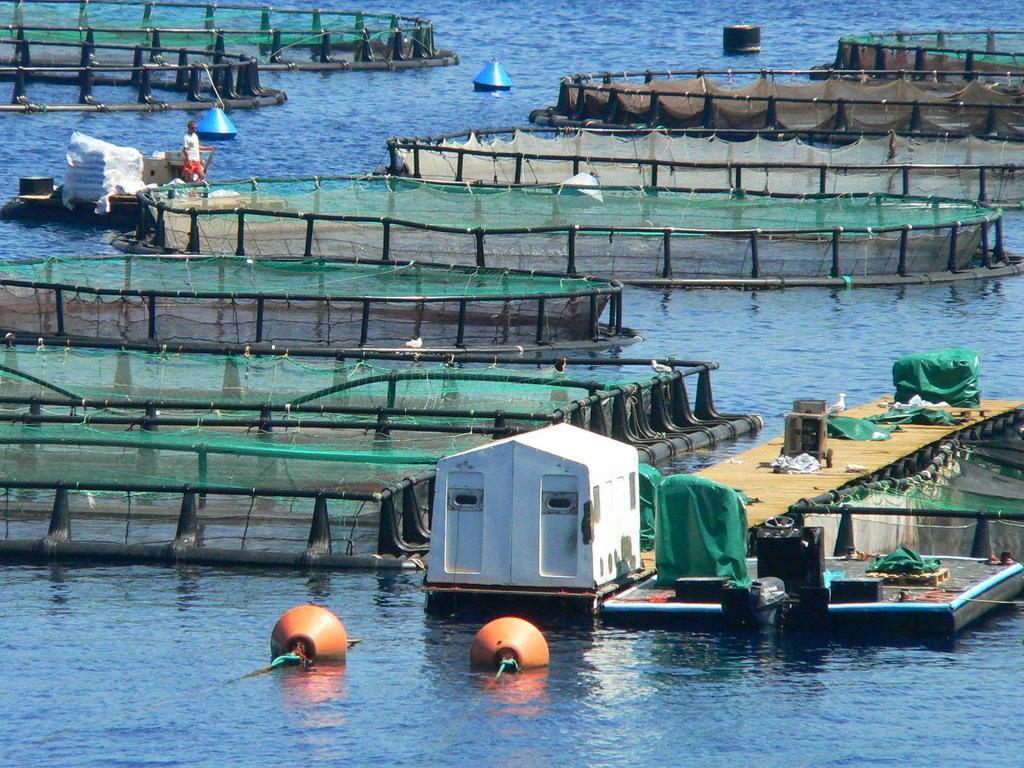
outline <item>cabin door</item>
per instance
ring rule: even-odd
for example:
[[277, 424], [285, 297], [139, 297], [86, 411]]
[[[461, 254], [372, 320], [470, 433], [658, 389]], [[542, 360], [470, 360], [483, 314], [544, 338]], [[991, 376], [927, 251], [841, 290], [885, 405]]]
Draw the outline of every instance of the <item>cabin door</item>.
[[581, 506], [578, 478], [572, 474], [556, 473], [544, 474], [534, 471], [517, 473], [513, 486], [517, 490], [513, 499], [511, 571], [512, 583], [526, 585], [571, 585], [577, 578], [581, 530]]

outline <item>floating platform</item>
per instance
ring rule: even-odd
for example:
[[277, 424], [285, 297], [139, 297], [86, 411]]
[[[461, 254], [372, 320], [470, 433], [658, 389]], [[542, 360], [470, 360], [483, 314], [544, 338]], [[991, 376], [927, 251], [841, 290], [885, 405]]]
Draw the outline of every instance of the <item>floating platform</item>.
[[[901, 71], [864, 73], [828, 72], [825, 79], [812, 82], [775, 81], [775, 77], [784, 73], [765, 70], [753, 84], [741, 86], [724, 85], [709, 78], [706, 73], [650, 72], [601, 73], [563, 78], [557, 104], [530, 114], [531, 121], [561, 126], [609, 127], [626, 125], [664, 126], [669, 128], [815, 130], [829, 130], [850, 132], [889, 130], [905, 133], [948, 133], [952, 139], [970, 135], [1019, 140], [1024, 134], [1024, 122], [1020, 110], [1021, 87], [979, 80], [928, 81], [927, 74]], [[848, 78], [851, 74], [877, 76], [867, 80]]]
[[594, 175], [602, 185], [677, 188], [718, 192], [747, 189], [774, 194], [835, 194], [868, 193], [969, 198], [1005, 206], [1024, 204], [1023, 144], [972, 137], [960, 140], [909, 138], [902, 136], [858, 137], [844, 146], [825, 146], [787, 134], [754, 135], [729, 130], [710, 134], [702, 129], [609, 129], [603, 130], [532, 128], [510, 128], [414, 138], [389, 139], [390, 173], [437, 181], [519, 184], [558, 184], [582, 172]]
[[[934, 452], [943, 441], [981, 427], [995, 429], [994, 423], [1013, 421], [1024, 403], [1018, 401], [984, 400], [977, 409], [951, 408], [953, 415], [962, 414], [964, 421], [956, 426], [903, 425], [886, 441], [858, 441], [830, 439], [829, 445], [833, 451], [833, 466], [810, 474], [776, 474], [769, 465], [781, 454], [784, 440], [781, 436], [696, 473], [702, 476], [743, 492], [754, 501], [747, 508], [748, 522], [754, 526], [774, 517], [787, 515], [798, 501], [874, 479], [891, 476], [896, 468], [902, 467], [904, 475], [923, 469], [934, 456]], [[884, 413], [890, 398], [847, 409], [842, 415], [857, 418], [864, 418]]]
[[[964, 557], [942, 557], [941, 562], [950, 572], [950, 578], [939, 588], [883, 585], [881, 602], [821, 602], [813, 608], [803, 604], [783, 617], [783, 627], [828, 632], [841, 632], [846, 636], [860, 634], [876, 642], [895, 636], [950, 636], [992, 611], [1009, 606], [1024, 586], [1024, 565], [1017, 563], [1002, 565]], [[638, 627], [663, 627], [679, 629], [724, 629], [730, 626], [721, 603], [682, 602], [676, 598], [674, 589], [658, 587], [654, 577], [603, 602], [602, 621], [608, 625]], [[844, 572], [844, 579], [865, 579], [869, 561], [837, 559], [826, 560], [829, 570]], [[748, 564], [752, 577], [756, 578], [756, 560], [751, 559]]]
[[110, 212], [105, 214], [96, 214], [96, 204], [75, 203], [70, 209], [63, 204], [60, 189], [55, 189], [51, 194], [28, 194], [18, 195], [0, 208], [0, 220], [11, 221], [55, 222], [67, 225], [103, 229], [126, 229], [136, 225], [139, 214], [139, 206], [137, 197], [133, 195], [113, 195], [109, 196]]
[[391, 177], [314, 177], [306, 179], [259, 179], [159, 189], [139, 197], [146, 210], [140, 245], [176, 252], [303, 254], [307, 257], [344, 255], [383, 260], [440, 260], [461, 264], [606, 276], [640, 285], [669, 285], [706, 281], [742, 285], [794, 280], [898, 282], [908, 277], [1014, 265], [1004, 248], [1000, 210], [961, 200], [875, 195], [764, 195], [751, 192], [695, 194], [688, 190], [621, 187], [579, 188], [567, 185], [493, 185], [429, 182]]

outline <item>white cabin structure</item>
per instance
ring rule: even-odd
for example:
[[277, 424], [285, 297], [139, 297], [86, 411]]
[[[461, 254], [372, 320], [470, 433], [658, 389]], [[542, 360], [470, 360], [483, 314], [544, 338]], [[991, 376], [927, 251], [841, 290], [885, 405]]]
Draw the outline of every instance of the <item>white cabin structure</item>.
[[427, 587], [486, 587], [596, 591], [641, 570], [638, 453], [634, 447], [571, 425], [560, 424], [494, 442], [442, 459], [437, 465]]

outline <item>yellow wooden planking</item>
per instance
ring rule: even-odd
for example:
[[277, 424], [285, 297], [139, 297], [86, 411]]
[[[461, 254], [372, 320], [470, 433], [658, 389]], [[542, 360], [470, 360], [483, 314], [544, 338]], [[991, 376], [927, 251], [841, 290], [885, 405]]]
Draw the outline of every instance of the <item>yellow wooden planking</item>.
[[[784, 438], [780, 436], [723, 462], [701, 470], [697, 474], [742, 491], [759, 502], [748, 505], [748, 522], [752, 527], [772, 517], [786, 514], [792, 504], [803, 498], [813, 497], [855, 482], [959, 430], [1020, 407], [1024, 404], [1017, 401], [985, 400], [978, 409], [948, 408], [956, 416], [966, 416], [967, 420], [955, 426], [932, 426], [904, 425], [887, 441], [856, 441], [829, 438], [828, 445], [834, 452], [833, 468], [822, 467], [820, 472], [808, 474], [774, 474], [769, 466], [781, 453]], [[843, 416], [864, 418], [885, 412], [889, 400], [881, 400], [847, 409]], [[848, 465], [859, 465], [859, 470], [848, 469]]]

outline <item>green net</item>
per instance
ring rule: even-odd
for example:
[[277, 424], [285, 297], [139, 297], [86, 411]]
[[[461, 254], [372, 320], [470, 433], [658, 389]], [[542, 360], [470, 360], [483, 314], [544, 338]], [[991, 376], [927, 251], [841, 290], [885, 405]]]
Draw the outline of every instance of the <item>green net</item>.
[[516, 273], [503, 270], [427, 266], [415, 263], [378, 264], [315, 260], [251, 259], [227, 256], [185, 257], [130, 256], [52, 257], [41, 260], [4, 263], [0, 268], [0, 281], [13, 284], [19, 281], [114, 291], [158, 292], [182, 295], [194, 292], [203, 294], [330, 297], [351, 297], [359, 299], [412, 298], [500, 298], [518, 295], [587, 295], [595, 288], [607, 288], [608, 282], [591, 279]]
[[239, 252], [260, 256], [315, 256], [462, 264], [639, 279], [665, 276], [731, 278], [926, 273], [966, 268], [978, 259], [983, 230], [1003, 213], [963, 200], [893, 196], [883, 194], [791, 197], [746, 193], [701, 193], [677, 190], [549, 185], [522, 187], [485, 186], [374, 177], [319, 179], [259, 179], [193, 187], [165, 188], [152, 193], [148, 203], [156, 245], [181, 252], [222, 254]]
[[4, 460], [0, 469], [0, 486], [7, 482], [52, 484], [56, 482], [89, 488], [120, 485], [144, 488], [193, 486], [198, 492], [208, 489], [260, 490], [312, 495], [319, 491], [333, 493], [347, 490], [373, 494], [389, 484], [428, 471], [441, 455], [408, 447], [396, 448], [388, 439], [359, 445], [351, 437], [326, 431], [303, 431], [273, 432], [261, 435], [203, 429], [145, 431], [105, 428], [87, 424], [7, 425], [0, 425], [0, 439]]
[[200, 341], [234, 343], [272, 342], [281, 344], [395, 347], [417, 338], [424, 347], [516, 345], [600, 341], [606, 334], [600, 319], [617, 287], [597, 280], [462, 267], [434, 267], [411, 263], [360, 263], [311, 259], [274, 259], [235, 257], [194, 257], [115, 256], [111, 257], [58, 258], [7, 264], [0, 268], [0, 328], [35, 334], [60, 334], [127, 341]]
[[[845, 36], [840, 39], [841, 50], [844, 45], [882, 46], [888, 49], [905, 52], [912, 57], [918, 48], [923, 49], [922, 53], [929, 58], [940, 57], [949, 59], [962, 69], [965, 65], [969, 53], [975, 64], [986, 64], [1013, 69], [1024, 68], [1024, 30], [997, 30], [975, 31], [948, 30], [935, 32], [878, 32]], [[898, 61], [891, 64], [890, 68], [898, 68]], [[928, 69], [927, 58], [924, 63]]]
[[[93, 28], [96, 43], [150, 44], [149, 29], [159, 28], [161, 45], [171, 47], [212, 45], [218, 30], [222, 31], [226, 45], [269, 46], [275, 43], [274, 30], [280, 31], [277, 43], [283, 46], [318, 46], [323, 32], [329, 32], [334, 46], [351, 46], [365, 38], [374, 41], [388, 40], [396, 29], [432, 45], [432, 26], [429, 20], [358, 11], [308, 10], [236, 5], [218, 5], [199, 3], [123, 2], [45, 2], [4, 0], [5, 25], [30, 27], [27, 37], [38, 40], [80, 41], [85, 39], [87, 29]], [[6, 33], [13, 38], [17, 33], [11, 28]]]
[[483, 187], [460, 184], [442, 184], [394, 178], [339, 178], [331, 179], [261, 180], [213, 183], [208, 188], [166, 187], [152, 194], [176, 210], [198, 209], [201, 214], [242, 209], [319, 214], [376, 220], [387, 219], [428, 226], [491, 230], [580, 227], [625, 232], [670, 228], [703, 232], [762, 230], [829, 232], [836, 227], [856, 231], [909, 225], [918, 228], [984, 221], [993, 214], [986, 207], [966, 201], [881, 195], [853, 196], [814, 196], [798, 199], [774, 198], [769, 196], [679, 192], [625, 188], [581, 188], [559, 185], [541, 185], [525, 187]]
[[[545, 370], [486, 367], [454, 367], [426, 362], [406, 369], [364, 362], [345, 363], [286, 355], [262, 356], [165, 353], [79, 348], [43, 348], [9, 347], [3, 352], [0, 370], [0, 401], [15, 396], [102, 400], [117, 408], [118, 401], [154, 401], [168, 408], [191, 403], [195, 412], [210, 413], [218, 402], [234, 403], [257, 410], [265, 404], [307, 406], [317, 418], [344, 417], [330, 412], [332, 406], [357, 408], [373, 414], [378, 408], [454, 411], [453, 416], [416, 416], [425, 420], [457, 423], [461, 420], [467, 424], [480, 423], [475, 413], [489, 415], [499, 410], [511, 414], [544, 416], [575, 401], [616, 385], [617, 377], [581, 369], [577, 378], [549, 369]], [[196, 410], [195, 406], [205, 402], [212, 405]]]

